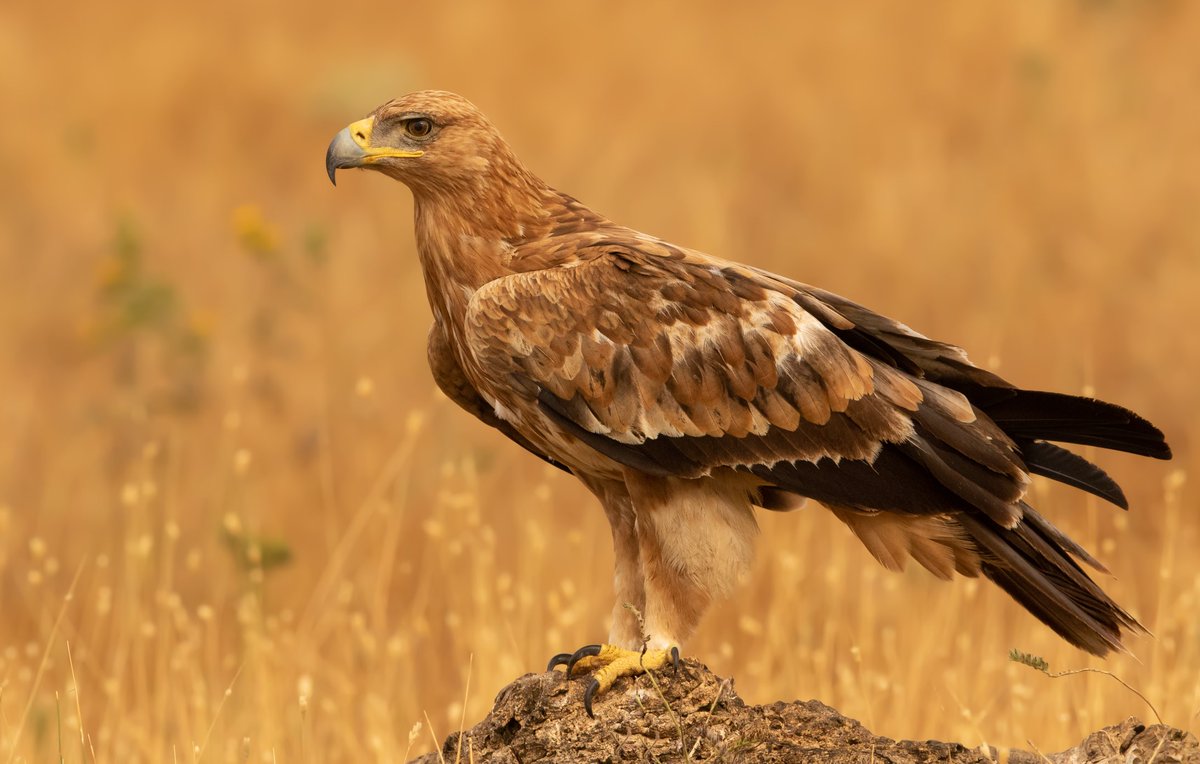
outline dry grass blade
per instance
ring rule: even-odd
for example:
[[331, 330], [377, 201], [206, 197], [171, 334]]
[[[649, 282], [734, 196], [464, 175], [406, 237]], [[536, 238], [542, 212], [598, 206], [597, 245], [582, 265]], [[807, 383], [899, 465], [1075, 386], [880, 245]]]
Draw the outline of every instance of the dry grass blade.
[[472, 653], [469, 657], [468, 671], [465, 684], [462, 705], [462, 710], [460, 716], [458, 730], [458, 735], [456, 749], [455, 764], [459, 764], [462, 748], [463, 734], [466, 723], [466, 712], [470, 689], [471, 677], [473, 672], [474, 654]]
[[1010, 653], [1010, 660], [1030, 667], [1051, 678], [1058, 678], [1087, 673], [1104, 675], [1116, 681], [1143, 701], [1155, 716], [1156, 721], [1160, 724], [1164, 723], [1161, 716], [1155, 707], [1143, 693], [1112, 672], [1105, 669], [1091, 667], [1055, 672], [1050, 670], [1048, 662], [1041, 657], [1013, 649]]
[[67, 609], [73, 600], [75, 590], [86, 564], [86, 559], [79, 564], [64, 597], [48, 636], [38, 665], [38, 669], [31, 686], [29, 696], [19, 719], [14, 737], [12, 741], [8, 764], [12, 764], [18, 753], [18, 746], [36, 696], [37, 691], [44, 676], [51, 650], [66, 613]]
[[[72, 688], [75, 700], [81, 756], [81, 762], [86, 761], [89, 748], [85, 732], [84, 717], [82, 710], [81, 694], [75, 670], [74, 661], [69, 640], [65, 644], [71, 676]], [[93, 763], [95, 761], [95, 752], [93, 747], [90, 751]]]
[[194, 761], [198, 762], [203, 760], [204, 756], [207, 751], [213, 733], [221, 716], [221, 713], [230, 697], [232, 696], [233, 688], [244, 668], [244, 666], [239, 666], [223, 693], [200, 747], [194, 751]]
[[445, 764], [445, 759], [441, 747], [441, 740], [435, 731], [427, 712], [424, 712], [425, 722], [429, 731], [429, 735], [440, 764]]

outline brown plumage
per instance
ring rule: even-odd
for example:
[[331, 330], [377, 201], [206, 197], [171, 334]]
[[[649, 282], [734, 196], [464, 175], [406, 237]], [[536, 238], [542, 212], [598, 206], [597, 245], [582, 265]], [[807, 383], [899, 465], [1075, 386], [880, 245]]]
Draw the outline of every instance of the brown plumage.
[[806, 496], [830, 507], [886, 568], [902, 569], [909, 556], [939, 577], [986, 575], [1069, 642], [1098, 655], [1121, 647], [1122, 632], [1141, 626], [1101, 590], [1074, 560], [1100, 565], [1025, 502], [1031, 474], [1045, 475], [1125, 506], [1124, 494], [1101, 469], [1049, 441], [1091, 445], [1164, 459], [1171, 455], [1159, 429], [1125, 408], [1087, 398], [1022, 390], [973, 365], [958, 347], [934, 341], [839, 296], [770, 273], [682, 248], [609, 221], [526, 171], [487, 119], [464, 98], [445, 92], [418, 92], [387, 104], [335, 137], [326, 160], [331, 179], [338, 167], [371, 167], [407, 184], [415, 195], [418, 250], [435, 319], [429, 342], [430, 364], [440, 387], [458, 404], [529, 451], [577, 475], [599, 498], [614, 529], [617, 600], [610, 642], [637, 648], [642, 634], [624, 602], [643, 611], [653, 648], [672, 647], [689, 637], [712, 597], [727, 593], [749, 566], [756, 529], [752, 507], [787, 508]]

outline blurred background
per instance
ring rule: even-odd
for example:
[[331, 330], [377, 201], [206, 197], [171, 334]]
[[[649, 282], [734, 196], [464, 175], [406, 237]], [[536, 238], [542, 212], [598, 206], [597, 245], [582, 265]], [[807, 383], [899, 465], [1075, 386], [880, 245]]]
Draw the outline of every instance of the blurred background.
[[402, 761], [486, 713], [498, 689], [559, 651], [603, 638], [610, 601], [611, 545], [603, 514], [580, 486], [492, 434], [436, 393], [423, 352], [430, 317], [415, 257], [409, 191], [378, 174], [343, 173], [335, 190], [323, 173], [324, 150], [333, 133], [388, 99], [422, 87], [460, 91], [486, 112], [533, 171], [617, 221], [691, 247], [761, 266], [845, 295], [970, 351], [974, 360], [1023, 386], [1097, 395], [1135, 408], [1164, 429], [1178, 456], [1167, 464], [1106, 453], [1099, 459], [1130, 495], [1129, 514], [1057, 485], [1035, 483], [1034, 502], [1112, 568], [1101, 583], [1157, 635], [1132, 639], [1133, 654], [1099, 662], [1067, 646], [985, 581], [938, 582], [921, 569], [890, 575], [823, 509], [760, 517], [765, 533], [753, 579], [709, 616], [688, 652], [729, 677], [747, 702], [818, 698], [887, 736], [1056, 750], [1132, 713], [1152, 721], [1153, 711], [1115, 681], [1095, 674], [1053, 679], [1007, 660], [1012, 647], [1044, 656], [1055, 670], [1103, 666], [1140, 690], [1169, 724], [1195, 729], [1200, 708], [1200, 569], [1196, 492], [1200, 348], [1193, 321], [1200, 278], [1200, 5], [1179, 0], [882, 4], [392, 3], [17, 3], [0, 5], [0, 759], [85, 761]]

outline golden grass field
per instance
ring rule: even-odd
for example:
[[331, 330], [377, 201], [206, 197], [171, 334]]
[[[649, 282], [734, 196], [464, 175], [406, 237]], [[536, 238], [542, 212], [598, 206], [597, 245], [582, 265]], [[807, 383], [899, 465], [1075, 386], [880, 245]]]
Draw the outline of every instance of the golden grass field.
[[1134, 505], [1128, 514], [1060, 486], [1036, 482], [1034, 502], [1110, 565], [1102, 583], [1157, 635], [1132, 640], [1132, 655], [1096, 661], [1064, 644], [985, 581], [942, 584], [920, 569], [889, 575], [820, 507], [760, 518], [765, 532], [753, 578], [708, 618], [688, 652], [729, 677], [749, 702], [818, 697], [887, 736], [1059, 750], [1099, 726], [1152, 711], [1113, 679], [1093, 674], [1052, 679], [1006, 659], [1011, 647], [1044, 656], [1055, 670], [1103, 666], [1145, 694], [1168, 724], [1196, 730], [1200, 722], [1200, 523], [1198, 519], [1200, 212], [1200, 6], [1183, 0], [769, 5], [560, 3], [292, 4], [39, 3], [17, 1], [0, 7], [0, 762], [400, 762], [485, 714], [500, 687], [558, 652], [606, 635], [612, 552], [603, 515], [582, 488], [491, 433], [437, 394], [423, 358], [429, 313], [413, 248], [410, 193], [383, 176], [346, 172], [334, 190], [321, 166], [332, 133], [391, 97], [426, 86], [461, 91], [487, 112], [534, 171], [618, 221], [708, 252], [770, 268], [846, 295], [952, 343], [1022, 386], [1094, 394], [1136, 408], [1164, 429], [1177, 454], [1172, 463], [1101, 454]]

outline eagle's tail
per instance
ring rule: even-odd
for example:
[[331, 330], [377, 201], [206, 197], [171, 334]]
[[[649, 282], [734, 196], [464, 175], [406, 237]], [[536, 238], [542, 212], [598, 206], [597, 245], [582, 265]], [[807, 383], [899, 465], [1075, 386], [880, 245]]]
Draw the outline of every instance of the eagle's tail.
[[1023, 505], [1023, 519], [1015, 528], [1005, 529], [985, 516], [972, 513], [964, 513], [956, 517], [979, 553], [982, 572], [1039, 619], [1070, 643], [1093, 654], [1102, 656], [1113, 650], [1123, 651], [1122, 636], [1124, 631], [1145, 631], [1141, 624], [1100, 589], [1074, 560], [1073, 556], [1101, 570], [1102, 566], [1081, 547], [1071, 540], [1028, 505]]
[[1048, 441], [1087, 445], [1162, 459], [1171, 459], [1171, 451], [1160, 430], [1141, 416], [1123, 407], [1096, 399], [1057, 393], [1006, 388], [980, 388], [968, 393], [972, 403], [979, 408], [1016, 442], [1030, 471], [1089, 492], [1126, 509], [1128, 503], [1121, 489], [1101, 468], [1081, 457]]

